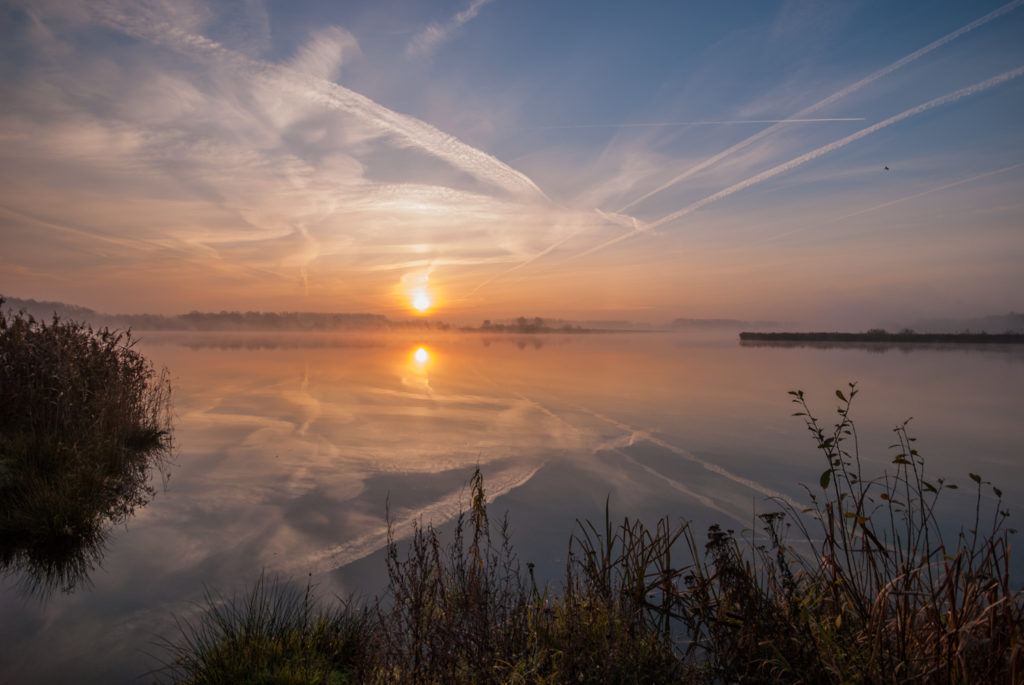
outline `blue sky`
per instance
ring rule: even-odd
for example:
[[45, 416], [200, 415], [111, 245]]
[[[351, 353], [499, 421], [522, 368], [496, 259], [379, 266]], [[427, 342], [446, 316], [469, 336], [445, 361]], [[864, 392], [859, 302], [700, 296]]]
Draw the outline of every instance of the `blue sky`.
[[659, 321], [682, 316], [761, 318], [864, 324], [897, 318], [999, 313], [1024, 307], [1024, 3], [974, 2], [427, 2], [44, 2], [9, 2], [0, 9], [0, 233], [0, 293], [63, 300], [109, 311], [179, 312], [194, 309], [360, 310], [404, 315], [417, 294], [428, 293], [436, 316], [452, 319], [530, 315]]

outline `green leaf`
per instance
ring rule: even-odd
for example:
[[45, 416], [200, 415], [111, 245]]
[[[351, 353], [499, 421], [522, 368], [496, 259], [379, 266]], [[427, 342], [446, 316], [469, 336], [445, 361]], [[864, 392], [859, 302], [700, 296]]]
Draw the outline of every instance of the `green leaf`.
[[819, 481], [820, 485], [823, 489], [827, 489], [829, 485], [832, 473], [832, 469], [826, 469], [821, 475]]
[[846, 400], [847, 402], [846, 398], [841, 391], [837, 389], [835, 392], [836, 396], [841, 400], [845, 402]]

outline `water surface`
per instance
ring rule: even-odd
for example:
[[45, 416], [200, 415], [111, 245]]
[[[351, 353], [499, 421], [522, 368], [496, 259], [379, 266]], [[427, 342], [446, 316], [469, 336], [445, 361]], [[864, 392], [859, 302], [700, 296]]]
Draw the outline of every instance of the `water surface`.
[[[154, 640], [174, 632], [173, 616], [190, 616], [206, 585], [227, 594], [251, 584], [262, 569], [316, 582], [324, 593], [376, 595], [383, 587], [386, 506], [400, 533], [417, 519], [444, 525], [467, 500], [466, 482], [479, 465], [495, 513], [508, 511], [520, 560], [534, 562], [544, 578], [558, 578], [576, 518], [602, 518], [606, 499], [614, 514], [653, 519], [664, 514], [738, 529], [749, 528], [755, 511], [777, 508], [770, 498], [807, 499], [800, 483], [815, 483], [824, 467], [786, 391], [804, 389], [814, 410], [831, 423], [838, 402], [833, 392], [856, 380], [861, 391], [853, 406], [862, 457], [870, 469], [882, 469], [892, 458], [893, 427], [907, 418], [931, 473], [968, 484], [967, 472], [978, 472], [1001, 487], [1010, 504], [1024, 503], [1024, 435], [1021, 430], [1024, 353], [1019, 347], [741, 346], [734, 335], [631, 334], [514, 336], [436, 335], [146, 334], [139, 348], [174, 377], [177, 455], [164, 490], [127, 525], [113, 532], [101, 568], [91, 575], [92, 586], [42, 602], [22, 597], [9, 580], [0, 595], [0, 682], [127, 682], [156, 666]], [[971, 510], [966, 496], [956, 495], [947, 516], [954, 524]]]

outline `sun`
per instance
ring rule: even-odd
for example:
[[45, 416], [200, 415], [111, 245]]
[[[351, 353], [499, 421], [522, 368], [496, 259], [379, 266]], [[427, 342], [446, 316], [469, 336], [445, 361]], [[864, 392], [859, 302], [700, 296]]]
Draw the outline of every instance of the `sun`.
[[426, 348], [422, 347], [418, 347], [415, 351], [413, 355], [414, 360], [420, 365], [424, 365], [430, 359], [430, 355]]
[[430, 309], [432, 303], [428, 294], [423, 291], [418, 291], [413, 295], [412, 304], [413, 308], [422, 313]]

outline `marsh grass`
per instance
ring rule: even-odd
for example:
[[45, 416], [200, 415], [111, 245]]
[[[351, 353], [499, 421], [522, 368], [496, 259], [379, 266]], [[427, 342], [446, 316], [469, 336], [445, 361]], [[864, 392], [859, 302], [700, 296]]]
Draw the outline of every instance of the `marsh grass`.
[[329, 609], [316, 598], [310, 585], [303, 591], [280, 579], [261, 575], [249, 593], [224, 598], [207, 591], [204, 604], [207, 610], [198, 622], [178, 621], [182, 640], [165, 645], [171, 658], [165, 670], [176, 682], [203, 685], [322, 683], [328, 685], [362, 682], [368, 660], [372, 631], [369, 611], [352, 609], [346, 602]]
[[[470, 479], [471, 503], [457, 518], [448, 544], [432, 525], [415, 524], [410, 540], [400, 543], [390, 526], [387, 551], [388, 593], [366, 610], [346, 605], [348, 625], [364, 633], [347, 672], [363, 683], [762, 683], [1016, 683], [1024, 681], [1024, 602], [1010, 584], [1007, 515], [999, 489], [973, 473], [974, 517], [947, 541], [936, 513], [940, 494], [956, 487], [940, 479], [929, 480], [905, 423], [895, 428], [893, 471], [867, 479], [863, 474], [850, 407], [857, 390], [852, 385], [847, 393], [838, 392], [837, 421], [827, 429], [809, 411], [802, 392], [792, 394], [826, 467], [816, 483], [805, 488], [811, 505], [801, 510], [777, 501], [780, 510], [759, 515], [759, 530], [736, 532], [713, 526], [701, 536], [688, 523], [664, 517], [650, 526], [629, 518], [616, 525], [606, 504], [603, 522], [580, 521], [569, 541], [569, 556], [560, 592], [536, 586], [531, 563], [524, 574], [511, 544], [507, 519], [490, 522], [480, 470]], [[224, 650], [244, 653], [253, 661], [264, 648], [263, 631], [238, 628], [247, 623], [211, 604], [213, 610], [200, 630], [186, 625], [176, 658], [198, 669]], [[259, 603], [245, 610], [265, 622], [291, 610]], [[314, 678], [247, 682], [331, 682], [320, 670]], [[281, 641], [271, 641], [273, 655], [281, 652]], [[225, 680], [182, 679], [186, 682], [233, 682]]]
[[24, 314], [4, 312], [0, 297], [0, 571], [19, 572], [25, 590], [44, 596], [57, 588], [70, 592], [100, 560], [109, 526], [124, 521], [153, 496], [152, 473], [161, 471], [172, 449], [170, 429], [170, 386], [166, 372], [157, 373], [147, 359], [134, 350], [130, 334], [55, 319], [46, 324]]

